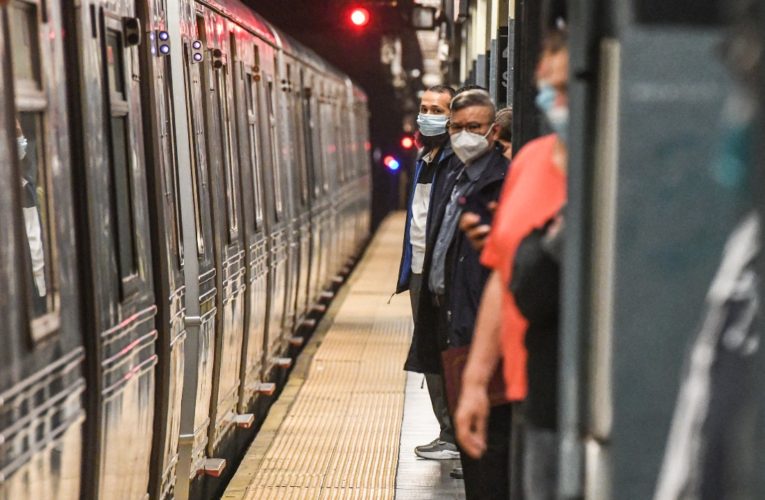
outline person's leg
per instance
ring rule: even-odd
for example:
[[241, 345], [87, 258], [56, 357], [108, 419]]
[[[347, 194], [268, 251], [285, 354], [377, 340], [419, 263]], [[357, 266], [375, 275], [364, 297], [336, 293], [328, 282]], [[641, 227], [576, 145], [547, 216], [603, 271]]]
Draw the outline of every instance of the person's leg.
[[410, 295], [410, 302], [412, 310], [412, 314], [415, 324], [417, 320], [417, 313], [420, 294], [422, 283], [422, 275], [412, 273], [410, 277], [409, 287]]
[[557, 492], [558, 476], [558, 438], [556, 432], [531, 425], [527, 421], [525, 429], [524, 486], [525, 500], [555, 500]]
[[[425, 374], [426, 382], [434, 413], [440, 426], [440, 439], [449, 443], [454, 444], [454, 434], [446, 402], [443, 378], [440, 374]], [[422, 274], [412, 274], [410, 278], [410, 299], [413, 318], [416, 323], [417, 320], [417, 311], [422, 283]]]
[[462, 461], [466, 495], [467, 499], [486, 500], [507, 500], [510, 496], [510, 479], [508, 475], [510, 468], [509, 459], [510, 455], [512, 410], [510, 403], [493, 407], [490, 412], [487, 433], [487, 450], [480, 459], [472, 459], [462, 452], [460, 454]]
[[525, 426], [525, 419], [523, 403], [512, 403], [512, 416], [511, 435], [510, 440], [511, 444], [509, 452], [510, 456], [509, 464], [510, 486], [510, 498], [513, 500], [524, 500], [524, 471], [524, 450], [526, 447], [523, 430]]
[[434, 413], [438, 421], [440, 428], [440, 432], [439, 439], [451, 444], [455, 444], [455, 439], [454, 432], [446, 401], [446, 396], [443, 377], [439, 374], [425, 374], [425, 378]]

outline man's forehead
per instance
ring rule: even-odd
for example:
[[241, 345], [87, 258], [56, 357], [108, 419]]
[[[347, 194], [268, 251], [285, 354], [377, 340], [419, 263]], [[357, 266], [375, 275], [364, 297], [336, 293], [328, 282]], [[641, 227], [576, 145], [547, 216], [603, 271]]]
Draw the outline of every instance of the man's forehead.
[[478, 119], [486, 119], [490, 117], [492, 111], [490, 107], [486, 106], [474, 105], [476, 106], [469, 106], [452, 112], [452, 121]]
[[421, 98], [421, 105], [430, 105], [437, 104], [446, 107], [447, 109], [451, 98], [449, 94], [445, 92], [441, 93], [430, 91], [425, 91]]

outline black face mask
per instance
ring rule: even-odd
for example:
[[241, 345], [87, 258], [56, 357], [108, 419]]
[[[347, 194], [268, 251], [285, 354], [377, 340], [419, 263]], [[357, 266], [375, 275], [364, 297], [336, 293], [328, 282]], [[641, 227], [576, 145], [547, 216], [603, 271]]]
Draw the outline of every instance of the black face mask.
[[449, 133], [445, 133], [434, 136], [428, 136], [420, 135], [420, 140], [424, 147], [428, 150], [433, 149], [444, 144], [449, 137]]

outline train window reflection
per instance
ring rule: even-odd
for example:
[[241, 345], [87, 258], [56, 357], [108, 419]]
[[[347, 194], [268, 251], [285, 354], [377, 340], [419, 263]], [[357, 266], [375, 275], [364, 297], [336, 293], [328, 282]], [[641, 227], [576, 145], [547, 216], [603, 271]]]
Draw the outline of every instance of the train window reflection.
[[14, 75], [18, 85], [25, 86], [32, 85], [37, 88], [41, 88], [40, 56], [36, 5], [16, 0], [12, 3], [8, 12], [11, 40], [13, 50], [12, 63]]
[[125, 90], [123, 54], [121, 35], [118, 31], [108, 30], [106, 37], [106, 60], [107, 64], [109, 85], [112, 92], [124, 96]]
[[44, 325], [52, 320], [45, 316], [57, 310], [59, 297], [57, 292], [58, 282], [56, 269], [55, 220], [50, 186], [49, 173], [45, 166], [43, 131], [43, 112], [21, 112], [17, 122], [17, 152], [19, 160], [21, 178], [20, 182], [24, 232], [28, 253], [25, 259], [27, 272], [31, 285], [28, 293], [34, 330], [41, 328], [48, 330]]

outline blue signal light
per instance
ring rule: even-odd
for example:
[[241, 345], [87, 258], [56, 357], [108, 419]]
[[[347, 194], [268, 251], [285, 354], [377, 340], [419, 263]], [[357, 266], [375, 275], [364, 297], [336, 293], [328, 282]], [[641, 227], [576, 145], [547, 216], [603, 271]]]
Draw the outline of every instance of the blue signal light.
[[158, 35], [160, 40], [163, 41], [167, 41], [169, 38], [169, 33], [165, 31], [160, 31]]
[[400, 167], [400, 162], [394, 157], [390, 155], [386, 155], [383, 160], [383, 164], [391, 171], [397, 171]]

